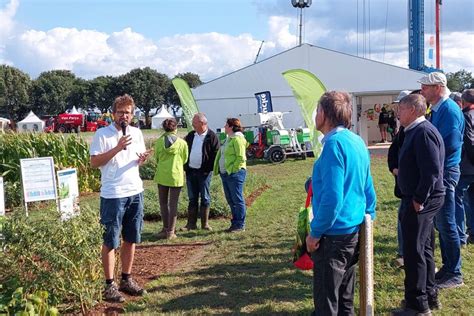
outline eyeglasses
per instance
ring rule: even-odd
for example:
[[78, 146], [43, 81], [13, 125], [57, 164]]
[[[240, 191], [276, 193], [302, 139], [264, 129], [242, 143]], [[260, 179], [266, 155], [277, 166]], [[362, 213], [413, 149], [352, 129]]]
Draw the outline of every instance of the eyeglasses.
[[116, 111], [115, 114], [119, 116], [122, 116], [126, 115], [128, 116], [132, 114], [131, 112], [127, 111]]

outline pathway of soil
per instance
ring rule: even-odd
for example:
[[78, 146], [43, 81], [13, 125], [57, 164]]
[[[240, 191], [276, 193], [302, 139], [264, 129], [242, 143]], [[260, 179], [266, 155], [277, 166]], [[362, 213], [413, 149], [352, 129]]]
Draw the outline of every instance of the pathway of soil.
[[[145, 285], [150, 282], [159, 278], [160, 275], [175, 271], [180, 268], [192, 266], [192, 264], [198, 262], [204, 257], [206, 248], [212, 243], [209, 242], [186, 244], [145, 245], [137, 245], [133, 269], [133, 277], [137, 280], [140, 285]], [[102, 302], [94, 307], [90, 312], [91, 315], [113, 315], [125, 312], [122, 303], [114, 303]], [[265, 185], [252, 192], [246, 199], [246, 205], [250, 207], [258, 197], [270, 187]], [[127, 296], [125, 294], [125, 298], [128, 302], [140, 299], [139, 297]], [[160, 289], [148, 289], [149, 292]]]

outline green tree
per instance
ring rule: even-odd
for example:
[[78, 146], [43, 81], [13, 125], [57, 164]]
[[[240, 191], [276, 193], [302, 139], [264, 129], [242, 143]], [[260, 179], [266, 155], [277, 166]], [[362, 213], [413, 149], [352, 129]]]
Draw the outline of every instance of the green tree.
[[120, 84], [118, 78], [110, 76], [101, 76], [89, 81], [88, 98], [89, 96], [89, 104], [92, 109], [96, 107], [103, 113], [107, 112], [111, 107], [116, 96], [118, 96], [123, 89], [118, 87]]
[[142, 69], [138, 68], [132, 70], [128, 73], [120, 77], [117, 86], [117, 92], [126, 93], [130, 94], [134, 99], [136, 106], [145, 113], [147, 119], [152, 108], [158, 108], [165, 102], [166, 94], [171, 84], [171, 82], [167, 75], [158, 72], [148, 67]]
[[471, 73], [463, 69], [453, 73], [447, 73], [446, 78], [447, 76], [447, 80], [448, 88], [452, 91], [456, 91], [461, 92], [465, 89], [469, 88], [474, 87], [474, 78]]
[[80, 78], [76, 78], [74, 82], [68, 97], [67, 98], [67, 104], [71, 107], [75, 106], [77, 108], [87, 109], [90, 107], [89, 92], [89, 82], [86, 80]]
[[[177, 112], [181, 106], [179, 98], [177, 93], [173, 85], [171, 84], [167, 92], [166, 97], [166, 102], [171, 108], [175, 117]], [[186, 81], [191, 89], [196, 87], [202, 84], [202, 82], [198, 74], [196, 74], [189, 72], [185, 72], [187, 73], [180, 73], [174, 77], [180, 78]]]
[[0, 112], [7, 116], [10, 120], [16, 121], [20, 120], [27, 114], [30, 109], [29, 98], [29, 94], [31, 87], [31, 79], [27, 74], [16, 68], [5, 65], [0, 65]]
[[65, 112], [65, 110], [73, 107], [69, 103], [70, 99], [69, 99], [77, 80], [74, 74], [68, 70], [54, 70], [41, 73], [39, 77], [33, 82], [33, 86], [31, 94], [32, 107], [37, 114], [41, 114], [56, 115]]

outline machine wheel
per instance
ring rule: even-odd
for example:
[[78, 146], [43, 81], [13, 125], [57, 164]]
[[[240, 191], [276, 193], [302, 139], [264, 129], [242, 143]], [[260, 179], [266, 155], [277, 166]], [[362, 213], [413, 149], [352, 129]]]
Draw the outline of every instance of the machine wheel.
[[68, 131], [68, 130], [65, 125], [59, 125], [57, 129], [59, 131], [57, 132], [63, 133], [67, 133]]
[[286, 155], [284, 151], [281, 147], [277, 146], [270, 148], [268, 154], [268, 159], [273, 163], [280, 163], [284, 161], [286, 157]]

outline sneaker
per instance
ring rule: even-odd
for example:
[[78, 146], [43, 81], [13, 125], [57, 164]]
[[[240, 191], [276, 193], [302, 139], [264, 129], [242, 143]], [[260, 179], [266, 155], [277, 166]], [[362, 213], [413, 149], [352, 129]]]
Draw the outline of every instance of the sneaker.
[[426, 311], [420, 311], [422, 312], [409, 308], [401, 308], [403, 309], [398, 309], [391, 312], [391, 315], [396, 316], [431, 316], [432, 314], [430, 310], [431, 309], [424, 310]]
[[404, 261], [403, 256], [398, 256], [398, 257], [394, 259], [394, 264], [396, 267], [397, 268], [403, 268], [404, 266]]
[[245, 228], [230, 227], [224, 231], [228, 233], [233, 233], [244, 232], [245, 230]]
[[129, 276], [128, 280], [121, 280], [119, 290], [127, 294], [134, 296], [141, 296], [147, 293], [146, 292], [142, 287], [141, 288], [135, 280], [130, 277]]
[[112, 284], [106, 284], [103, 295], [104, 296], [104, 300], [110, 302], [117, 302], [121, 303], [125, 301], [125, 299], [119, 291], [117, 284], [114, 282], [110, 283]]
[[438, 280], [436, 280], [436, 287], [440, 289], [445, 289], [456, 288], [464, 285], [462, 276], [457, 276], [450, 273], [445, 273], [444, 277]]

